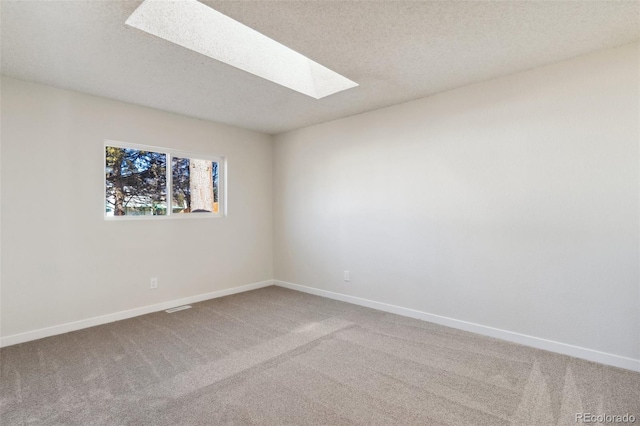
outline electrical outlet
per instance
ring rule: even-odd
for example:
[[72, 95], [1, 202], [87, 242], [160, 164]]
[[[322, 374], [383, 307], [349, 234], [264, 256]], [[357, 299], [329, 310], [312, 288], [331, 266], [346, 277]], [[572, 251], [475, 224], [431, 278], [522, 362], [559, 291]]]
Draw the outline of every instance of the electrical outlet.
[[158, 278], [156, 277], [152, 277], [150, 280], [150, 289], [157, 289], [158, 287]]
[[349, 282], [350, 280], [350, 273], [347, 269], [347, 271], [344, 271], [344, 280], [345, 282]]

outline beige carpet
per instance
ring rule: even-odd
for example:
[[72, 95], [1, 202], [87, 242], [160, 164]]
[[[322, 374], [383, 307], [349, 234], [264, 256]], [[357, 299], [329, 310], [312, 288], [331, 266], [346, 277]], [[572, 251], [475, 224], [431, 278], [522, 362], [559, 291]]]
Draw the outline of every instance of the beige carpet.
[[640, 374], [517, 345], [424, 322], [276, 287], [267, 288], [195, 304], [192, 309], [170, 314], [161, 312], [1, 349], [1, 426], [16, 425], [312, 425], [576, 425], [575, 414], [581, 412], [596, 414], [633, 414], [640, 425]]

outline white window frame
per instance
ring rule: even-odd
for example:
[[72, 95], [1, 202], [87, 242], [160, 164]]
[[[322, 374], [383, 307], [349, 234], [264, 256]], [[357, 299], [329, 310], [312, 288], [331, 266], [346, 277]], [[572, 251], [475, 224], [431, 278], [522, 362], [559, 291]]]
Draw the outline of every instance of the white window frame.
[[[103, 195], [101, 206], [102, 206], [103, 216], [106, 221], [141, 220], [165, 220], [174, 219], [219, 218], [227, 216], [227, 200], [226, 196], [227, 168], [227, 162], [226, 157], [186, 151], [154, 146], [110, 140], [104, 140], [102, 152], [103, 157], [102, 166], [102, 173]], [[107, 216], [105, 205], [105, 201], [107, 196], [105, 168], [106, 162], [106, 147], [114, 147], [156, 152], [166, 155], [166, 174], [167, 190], [166, 199], [167, 205], [167, 215], [139, 215]], [[172, 170], [172, 161], [173, 157], [205, 160], [218, 163], [218, 212], [206, 213], [202, 212], [194, 213], [173, 213], [172, 204], [173, 197]]]

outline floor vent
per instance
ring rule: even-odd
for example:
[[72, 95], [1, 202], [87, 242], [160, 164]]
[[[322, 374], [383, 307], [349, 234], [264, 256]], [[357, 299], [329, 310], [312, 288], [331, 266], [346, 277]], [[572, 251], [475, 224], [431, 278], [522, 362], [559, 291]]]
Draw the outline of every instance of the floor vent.
[[169, 309], [168, 308], [165, 312], [169, 313], [173, 313], [179, 311], [187, 309], [189, 309], [193, 306], [189, 305], [182, 305], [184, 306], [180, 306]]

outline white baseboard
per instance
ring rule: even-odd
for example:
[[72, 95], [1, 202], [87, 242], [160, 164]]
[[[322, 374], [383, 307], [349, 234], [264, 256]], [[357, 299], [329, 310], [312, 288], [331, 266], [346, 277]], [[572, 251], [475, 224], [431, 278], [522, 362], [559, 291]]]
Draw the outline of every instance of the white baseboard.
[[640, 360], [620, 356], [595, 350], [540, 338], [460, 320], [393, 305], [361, 298], [282, 281], [274, 280], [275, 285], [286, 288], [324, 297], [354, 304], [408, 317], [422, 320], [507, 341], [583, 359], [603, 364], [640, 372]]
[[4, 347], [39, 339], [99, 325], [160, 311], [183, 305], [188, 304], [248, 291], [268, 286], [273, 285], [273, 280], [267, 280], [246, 285], [230, 288], [170, 301], [100, 316], [53, 326], [3, 337], [0, 338], [0, 347]]
[[0, 347], [4, 347], [65, 333], [168, 309], [179, 306], [252, 290], [273, 285], [333, 299], [442, 325], [504, 340], [536, 348], [630, 370], [640, 372], [640, 360], [630, 358], [518, 333], [424, 312], [362, 298], [277, 280], [264, 281], [156, 304], [72, 322], [7, 336], [0, 338]]

